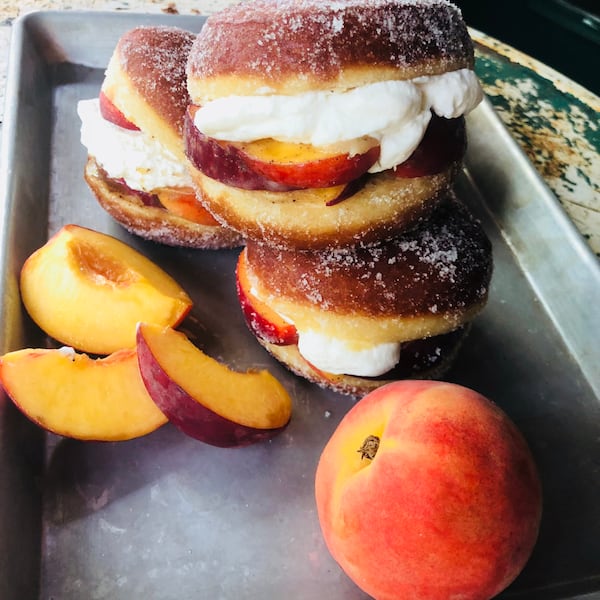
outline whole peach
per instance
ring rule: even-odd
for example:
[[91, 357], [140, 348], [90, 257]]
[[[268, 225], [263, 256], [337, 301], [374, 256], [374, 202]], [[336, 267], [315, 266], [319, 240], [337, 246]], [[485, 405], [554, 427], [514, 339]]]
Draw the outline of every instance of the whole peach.
[[378, 600], [488, 600], [502, 591], [516, 578], [529, 558], [537, 539], [542, 509], [542, 491], [535, 463], [523, 436], [501, 408], [473, 390], [453, 384], [430, 381], [400, 381], [379, 388], [359, 401], [345, 416], [323, 450], [316, 473], [316, 501], [322, 533], [332, 556], [359, 587]]

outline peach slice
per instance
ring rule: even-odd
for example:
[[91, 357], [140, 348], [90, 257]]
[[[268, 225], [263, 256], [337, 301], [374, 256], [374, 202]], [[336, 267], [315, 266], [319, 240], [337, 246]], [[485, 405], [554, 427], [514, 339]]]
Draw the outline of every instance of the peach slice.
[[135, 349], [123, 349], [105, 358], [93, 359], [70, 348], [55, 349], [25, 349], [7, 353], [0, 360], [0, 382], [17, 407], [31, 420], [47, 430], [63, 436], [84, 440], [109, 441], [126, 440], [148, 434], [167, 422], [167, 418], [157, 407], [148, 394], [139, 373]]
[[197, 199], [193, 188], [170, 188], [166, 187], [155, 190], [157, 196], [161, 205], [170, 212], [194, 222], [202, 225], [213, 226], [219, 226], [219, 224], [209, 212], [200, 203]]
[[127, 119], [124, 115], [115, 105], [109, 97], [102, 91], [99, 92], [99, 105], [101, 114], [104, 119], [120, 127], [133, 131], [140, 131], [139, 127]]
[[236, 372], [203, 353], [181, 332], [154, 324], [139, 323], [137, 335], [137, 349], [140, 372], [149, 394], [173, 424], [189, 436], [215, 446], [226, 447], [241, 446], [272, 438], [283, 430], [291, 418], [291, 399], [283, 386], [267, 370], [242, 372]]
[[272, 139], [265, 139], [247, 143], [230, 143], [240, 151], [240, 155], [252, 169], [269, 179], [291, 186], [302, 188], [313, 188], [330, 187], [345, 184], [356, 179], [365, 173], [379, 159], [380, 149], [378, 142], [370, 137], [355, 141], [356, 147], [352, 153], [343, 149], [344, 144], [338, 144], [328, 148], [315, 147], [309, 144], [280, 142]]
[[236, 289], [240, 305], [248, 327], [255, 335], [269, 343], [280, 345], [287, 345], [298, 344], [298, 333], [293, 323], [287, 321], [253, 294], [249, 280], [247, 254], [245, 249], [239, 254], [236, 270]]
[[164, 271], [133, 248], [113, 237], [71, 223], [63, 227], [49, 241], [26, 260], [21, 271], [20, 283], [22, 300], [32, 319], [50, 336], [64, 344], [88, 353], [109, 354], [121, 348], [135, 347], [136, 322], [143, 320], [163, 325], [178, 325], [191, 309], [192, 301], [183, 289]]

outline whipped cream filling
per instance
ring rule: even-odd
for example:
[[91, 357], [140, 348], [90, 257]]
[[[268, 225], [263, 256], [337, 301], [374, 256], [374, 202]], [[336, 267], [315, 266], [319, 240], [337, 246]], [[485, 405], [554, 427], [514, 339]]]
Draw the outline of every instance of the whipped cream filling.
[[342, 93], [321, 91], [288, 96], [280, 95], [230, 96], [211, 101], [197, 110], [194, 120], [195, 126], [206, 135], [217, 139], [235, 142], [249, 142], [265, 138], [272, 138], [284, 142], [307, 143], [320, 146], [351, 140], [365, 136], [376, 138], [381, 146], [380, 159], [371, 167], [370, 172], [377, 172], [389, 169], [405, 161], [420, 143], [433, 113], [441, 117], [454, 118], [467, 114], [478, 105], [484, 95], [477, 77], [471, 69], [461, 69], [440, 75], [420, 77], [404, 81], [383, 81], [355, 88]]
[[142, 131], [127, 130], [108, 121], [102, 117], [99, 106], [99, 100], [95, 98], [78, 102], [77, 111], [81, 121], [81, 142], [110, 177], [116, 179], [123, 179], [130, 188], [147, 192], [163, 187], [186, 187], [192, 185], [191, 177], [182, 163], [154, 137]]
[[[384, 343], [359, 347], [346, 340], [325, 335], [314, 330], [298, 328], [293, 319], [283, 314], [278, 312], [279, 316], [287, 322], [296, 326], [298, 337], [297, 347], [301, 356], [319, 370], [333, 374], [373, 377], [384, 374], [393, 368], [399, 362], [401, 343]], [[252, 285], [250, 293], [257, 298], [261, 297], [257, 289]]]
[[385, 343], [357, 349], [344, 340], [337, 338], [332, 338], [309, 330], [298, 332], [298, 349], [300, 353], [306, 360], [319, 369], [328, 373], [372, 377], [384, 374], [393, 368], [399, 360], [401, 343]]

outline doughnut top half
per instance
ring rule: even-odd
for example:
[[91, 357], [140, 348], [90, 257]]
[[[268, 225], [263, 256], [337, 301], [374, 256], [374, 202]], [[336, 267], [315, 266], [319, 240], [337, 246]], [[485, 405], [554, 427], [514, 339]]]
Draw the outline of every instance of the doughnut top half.
[[429, 219], [404, 234], [380, 243], [320, 251], [304, 251], [275, 249], [261, 243], [247, 242], [248, 261], [264, 289], [275, 297], [283, 297], [300, 304], [317, 306], [326, 311], [375, 316], [403, 316], [429, 314], [461, 313], [486, 301], [493, 268], [491, 243], [480, 224], [463, 204], [451, 195], [441, 202]]
[[188, 85], [193, 100], [197, 103], [233, 93], [232, 82], [238, 85], [238, 93], [261, 93], [266, 88], [275, 93], [294, 93], [314, 89], [332, 89], [341, 90], [384, 79], [408, 79], [416, 76], [438, 74], [461, 68], [471, 68], [473, 64], [473, 45], [459, 8], [444, 0], [334, 0], [326, 3], [321, 0], [255, 0], [233, 6], [210, 17], [194, 42], [187, 65]]

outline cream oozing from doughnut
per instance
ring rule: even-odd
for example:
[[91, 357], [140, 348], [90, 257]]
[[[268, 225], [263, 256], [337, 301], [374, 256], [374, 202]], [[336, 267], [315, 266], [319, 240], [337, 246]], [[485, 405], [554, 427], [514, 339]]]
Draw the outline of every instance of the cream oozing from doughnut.
[[397, 363], [400, 357], [401, 343], [387, 343], [372, 345], [357, 350], [353, 345], [342, 339], [323, 335], [313, 330], [298, 331], [298, 349], [303, 358], [322, 371], [334, 374], [348, 374], [367, 377], [373, 377], [381, 375], [391, 370]]
[[163, 187], [192, 187], [192, 181], [185, 164], [180, 160], [153, 136], [141, 130], [128, 130], [112, 123], [103, 118], [100, 112], [98, 98], [79, 101], [77, 109], [81, 122], [81, 142], [87, 149], [89, 155], [94, 157], [110, 178], [123, 179], [130, 188], [147, 192]]
[[[323, 371], [333, 374], [350, 374], [358, 376], [374, 377], [386, 373], [396, 365], [400, 357], [401, 343], [397, 342], [358, 344], [343, 338], [321, 333], [315, 329], [301, 329], [297, 328], [298, 336], [297, 344], [300, 355], [311, 364]], [[295, 326], [294, 320], [284, 314], [280, 314], [281, 319]], [[256, 297], [260, 297], [260, 292], [254, 286], [250, 292]]]
[[482, 91], [476, 75], [471, 69], [461, 69], [439, 75], [417, 77], [411, 80], [395, 80], [372, 83], [342, 92], [315, 91], [292, 95], [268, 94], [269, 88], [265, 88], [265, 95], [245, 96], [234, 95], [214, 100], [204, 105], [195, 113], [194, 124], [203, 133], [214, 138], [228, 141], [249, 142], [265, 138], [323, 146], [368, 136], [379, 140], [381, 150], [379, 160], [370, 168], [369, 172], [378, 172], [389, 169], [405, 161], [417, 147], [425, 134], [432, 112], [444, 118], [456, 118], [467, 114], [477, 106], [482, 98]]

